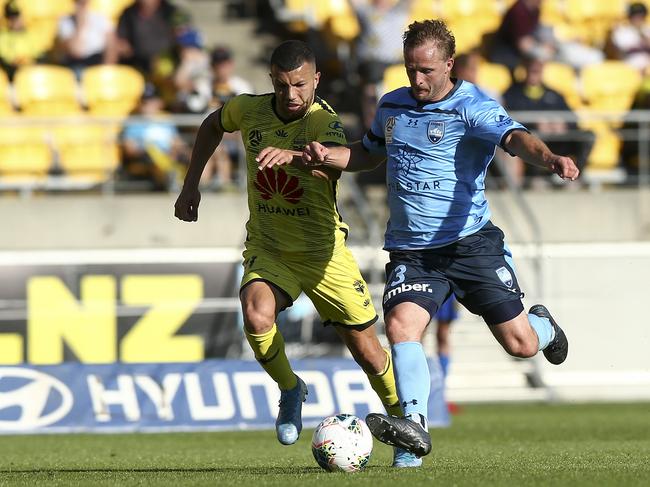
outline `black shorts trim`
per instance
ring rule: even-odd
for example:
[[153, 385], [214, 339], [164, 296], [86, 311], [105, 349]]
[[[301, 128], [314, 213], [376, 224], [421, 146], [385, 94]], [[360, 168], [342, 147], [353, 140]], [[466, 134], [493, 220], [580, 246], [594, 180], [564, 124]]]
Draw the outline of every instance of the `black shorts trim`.
[[368, 328], [377, 322], [378, 318], [377, 314], [373, 319], [365, 323], [359, 324], [346, 324], [329, 320], [323, 322], [323, 326], [332, 326], [346, 328], [350, 328], [358, 331], [362, 331]]
[[284, 290], [274, 283], [266, 279], [260, 278], [254, 278], [242, 285], [239, 290], [240, 297], [242, 292], [249, 284], [256, 282], [264, 282], [266, 283], [286, 297], [289, 302], [287, 306], [281, 308], [280, 311], [282, 311], [292, 306], [294, 301], [292, 297]]
[[493, 306], [483, 313], [482, 317], [487, 325], [492, 326], [507, 322], [518, 316], [524, 309], [523, 303], [519, 300], [506, 301]]
[[428, 312], [430, 322], [436, 314], [438, 306], [434, 300], [428, 297], [416, 294], [403, 293], [390, 301], [390, 306], [384, 306], [384, 312], [386, 316], [389, 313], [398, 305], [406, 302], [415, 304]]

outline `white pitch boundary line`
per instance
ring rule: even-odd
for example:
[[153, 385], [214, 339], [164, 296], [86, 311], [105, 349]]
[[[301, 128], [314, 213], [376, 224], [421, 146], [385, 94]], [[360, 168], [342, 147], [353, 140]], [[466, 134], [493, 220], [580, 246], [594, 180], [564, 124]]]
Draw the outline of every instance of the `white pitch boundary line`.
[[[0, 266], [32, 265], [131, 264], [188, 263], [217, 263], [240, 262], [242, 258], [242, 249], [233, 247], [216, 247], [212, 248], [171, 248], [167, 249], [153, 248], [76, 250], [60, 250], [0, 251]], [[650, 242], [613, 242], [609, 243], [562, 243], [544, 244], [538, 247], [532, 244], [514, 244], [510, 246], [515, 258], [531, 258], [539, 254], [542, 258], [611, 258], [650, 257]], [[352, 251], [361, 263], [373, 260], [384, 262], [388, 260], [388, 253], [379, 248], [368, 246], [349, 246]]]

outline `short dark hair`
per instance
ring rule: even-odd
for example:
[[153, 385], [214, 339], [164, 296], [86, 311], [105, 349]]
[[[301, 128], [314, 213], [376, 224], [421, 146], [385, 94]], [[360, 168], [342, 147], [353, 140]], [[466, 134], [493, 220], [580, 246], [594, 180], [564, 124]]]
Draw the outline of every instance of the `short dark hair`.
[[315, 55], [311, 48], [304, 42], [297, 40], [288, 40], [277, 46], [272, 53], [270, 62], [271, 66], [276, 66], [281, 70], [285, 72], [293, 71], [305, 63], [315, 64]]
[[455, 38], [453, 34], [442, 20], [425, 20], [423, 21], [416, 21], [410, 24], [407, 30], [403, 35], [403, 43], [404, 49], [416, 47], [421, 45], [429, 41], [433, 41], [445, 57], [447, 59], [454, 56], [456, 47]]

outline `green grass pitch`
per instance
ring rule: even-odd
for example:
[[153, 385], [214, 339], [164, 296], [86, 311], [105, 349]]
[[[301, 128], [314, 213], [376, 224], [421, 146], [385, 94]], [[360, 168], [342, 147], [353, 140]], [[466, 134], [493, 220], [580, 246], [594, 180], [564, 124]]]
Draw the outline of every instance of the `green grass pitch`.
[[454, 417], [451, 429], [432, 430], [433, 450], [420, 469], [406, 470], [389, 468], [392, 449], [377, 442], [368, 469], [358, 474], [326, 473], [315, 464], [309, 446], [311, 431], [306, 429], [296, 446], [284, 447], [277, 442], [273, 431], [112, 435], [68, 435], [0, 436], [0, 486], [79, 486], [96, 485], [111, 486], [134, 485], [169, 486], [343, 486], [482, 486], [650, 486], [650, 403], [635, 404], [533, 405], [514, 404], [466, 406], [462, 414]]

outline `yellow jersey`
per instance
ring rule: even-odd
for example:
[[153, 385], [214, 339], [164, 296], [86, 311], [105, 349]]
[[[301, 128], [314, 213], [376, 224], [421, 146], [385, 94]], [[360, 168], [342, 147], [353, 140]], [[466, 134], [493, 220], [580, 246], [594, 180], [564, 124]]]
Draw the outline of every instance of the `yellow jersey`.
[[302, 118], [286, 123], [279, 118], [274, 109], [274, 93], [259, 95], [239, 95], [228, 101], [222, 108], [220, 121], [223, 129], [228, 132], [240, 130], [246, 152], [249, 219], [246, 225], [247, 234], [246, 247], [263, 249], [279, 257], [328, 259], [343, 246], [348, 233], [348, 227], [342, 220], [337, 208], [336, 200], [338, 182], [316, 177], [305, 171], [290, 165], [278, 166], [260, 171], [255, 158], [263, 148], [270, 146], [300, 151], [310, 142], [345, 144], [346, 140], [340, 118], [329, 105], [318, 97]]

